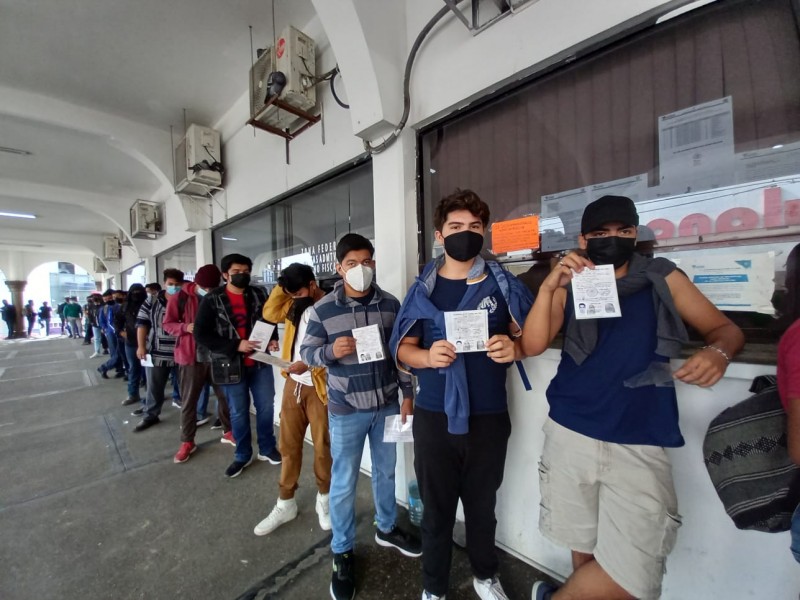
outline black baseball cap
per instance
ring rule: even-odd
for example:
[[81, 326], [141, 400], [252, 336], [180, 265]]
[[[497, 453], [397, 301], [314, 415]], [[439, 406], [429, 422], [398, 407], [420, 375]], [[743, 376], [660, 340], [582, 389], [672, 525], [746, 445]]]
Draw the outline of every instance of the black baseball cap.
[[585, 234], [595, 230], [607, 223], [618, 222], [628, 225], [639, 226], [639, 217], [634, 203], [629, 197], [610, 195], [606, 195], [587, 205], [582, 216], [581, 227], [581, 233]]

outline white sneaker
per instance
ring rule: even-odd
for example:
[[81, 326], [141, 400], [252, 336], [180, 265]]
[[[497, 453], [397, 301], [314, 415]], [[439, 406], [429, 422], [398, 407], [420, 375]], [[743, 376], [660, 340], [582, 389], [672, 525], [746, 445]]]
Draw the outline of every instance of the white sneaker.
[[95, 352], [88, 358], [92, 359], [97, 357], [101, 355], [100, 354], [96, 352]]
[[483, 600], [509, 600], [508, 596], [505, 593], [497, 577], [496, 576], [490, 579], [480, 580], [476, 578], [473, 578], [473, 586], [479, 597]]
[[296, 518], [298, 513], [297, 506], [295, 499], [283, 500], [279, 498], [276, 505], [268, 516], [256, 525], [254, 529], [254, 534], [258, 536], [263, 536], [269, 534], [280, 526]]
[[445, 600], [447, 596], [438, 596], [434, 595], [429, 592], [425, 591], [423, 591], [422, 598], [422, 600]]
[[322, 494], [318, 492], [316, 498], [316, 512], [318, 516], [320, 528], [325, 531], [331, 530], [331, 521], [329, 511], [329, 494]]

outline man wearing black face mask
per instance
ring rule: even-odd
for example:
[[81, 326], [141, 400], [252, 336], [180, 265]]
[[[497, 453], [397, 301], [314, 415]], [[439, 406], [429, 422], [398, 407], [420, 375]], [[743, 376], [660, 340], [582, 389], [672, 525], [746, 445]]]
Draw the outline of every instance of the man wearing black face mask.
[[[443, 598], [448, 590], [453, 528], [459, 498], [463, 503], [466, 517], [467, 549], [474, 577], [472, 586], [482, 600], [507, 600], [497, 576], [498, 559], [495, 547], [495, 495], [502, 482], [511, 424], [507, 408], [506, 375], [511, 362], [523, 357], [518, 336], [533, 299], [527, 287], [493, 261], [485, 261], [480, 255], [490, 214], [488, 206], [471, 190], [458, 191], [441, 201], [434, 212], [435, 237], [444, 247], [445, 255], [429, 263], [407, 295], [396, 320], [390, 346], [400, 368], [410, 369], [418, 378], [419, 389], [415, 403], [413, 425], [416, 474], [424, 507], [422, 525], [423, 600]], [[475, 345], [482, 351], [469, 352], [470, 343], [452, 344], [445, 339], [444, 311], [484, 310], [487, 314], [488, 338]]]
[[[227, 477], [236, 477], [253, 461], [253, 455], [249, 408], [251, 393], [256, 411], [256, 425], [258, 448], [257, 458], [277, 466], [281, 461], [273, 428], [274, 400], [274, 379], [272, 366], [252, 360], [248, 355], [259, 348], [260, 343], [248, 340], [256, 322], [260, 319], [267, 296], [262, 288], [250, 285], [252, 263], [251, 259], [240, 254], [229, 254], [221, 260], [221, 270], [227, 285], [211, 290], [200, 304], [194, 328], [194, 336], [197, 343], [209, 349], [212, 353], [243, 361], [242, 375], [239, 383], [222, 384], [229, 407], [233, 436], [236, 442], [236, 450], [234, 460], [225, 472]], [[279, 349], [276, 327], [268, 349], [274, 351]]]
[[[560, 590], [540, 580], [533, 586], [533, 599], [589, 598], [622, 599], [659, 597], [665, 561], [675, 542], [680, 520], [669, 460], [663, 448], [683, 446], [675, 390], [654, 379], [688, 340], [684, 320], [700, 333], [707, 343], [672, 374], [675, 379], [708, 388], [723, 376], [731, 358], [743, 347], [743, 333], [726, 317], [666, 258], [646, 258], [634, 251], [639, 217], [630, 198], [606, 195], [585, 207], [578, 244], [588, 257], [573, 251], [562, 259], [543, 282], [523, 330], [523, 345], [528, 355], [540, 355], [564, 326], [564, 347], [559, 368], [548, 389], [549, 417], [544, 426], [545, 442], [539, 465], [541, 500], [539, 529], [547, 538], [572, 550], [573, 574]], [[621, 311], [620, 318], [576, 319], [570, 284], [574, 272], [608, 263], [615, 268]], [[652, 383], [633, 385], [629, 380], [649, 377]]]

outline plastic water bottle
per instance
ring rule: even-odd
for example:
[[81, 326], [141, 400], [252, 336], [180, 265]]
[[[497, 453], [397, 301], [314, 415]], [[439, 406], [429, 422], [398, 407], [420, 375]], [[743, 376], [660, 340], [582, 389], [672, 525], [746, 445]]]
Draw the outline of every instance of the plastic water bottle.
[[419, 488], [416, 480], [409, 482], [408, 493], [409, 517], [412, 524], [418, 527], [421, 525], [423, 510], [423, 504], [420, 497]]

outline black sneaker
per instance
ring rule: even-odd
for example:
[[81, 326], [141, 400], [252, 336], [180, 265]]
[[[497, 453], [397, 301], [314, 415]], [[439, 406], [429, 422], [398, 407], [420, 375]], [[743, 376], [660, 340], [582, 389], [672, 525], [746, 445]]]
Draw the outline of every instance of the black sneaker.
[[131, 412], [131, 415], [134, 416], [142, 416], [145, 412], [144, 408], [142, 408], [140, 407]]
[[146, 418], [139, 422], [135, 427], [133, 432], [141, 432], [146, 430], [160, 422], [158, 418], [152, 419], [148, 419]]
[[210, 429], [215, 430], [224, 428], [223, 427], [223, 426], [220, 420], [221, 419], [216, 419], [212, 425], [211, 425]]
[[333, 560], [333, 568], [330, 589], [330, 595], [333, 600], [352, 600], [355, 595], [355, 580], [354, 557], [352, 551], [339, 554], [334, 553]]
[[124, 372], [118, 372], [115, 374], [115, 378], [120, 379], [118, 378], [123, 378], [127, 381], [127, 377]]
[[108, 375], [106, 370], [102, 369], [102, 367], [98, 367], [97, 371], [100, 373], [101, 377], [105, 379], [109, 379]]
[[141, 403], [141, 399], [129, 396], [124, 400], [120, 403], [124, 406], [127, 406], [136, 403]]
[[266, 454], [261, 454], [260, 451], [257, 455], [257, 459], [260, 461], [266, 461], [273, 465], [279, 465], [282, 461], [282, 456], [275, 447], [271, 451]]
[[226, 470], [225, 475], [229, 478], [234, 478], [241, 474], [244, 469], [252, 463], [252, 458], [246, 462], [236, 461], [232, 462]]
[[397, 548], [403, 555], [410, 557], [417, 557], [421, 556], [422, 552], [421, 540], [416, 536], [408, 532], [404, 531], [395, 525], [390, 532], [385, 533], [376, 528], [375, 540], [380, 546]]

